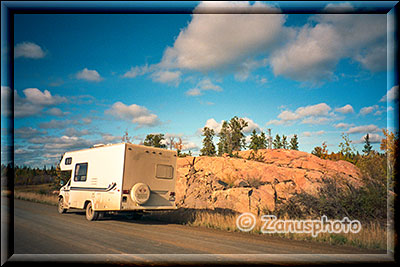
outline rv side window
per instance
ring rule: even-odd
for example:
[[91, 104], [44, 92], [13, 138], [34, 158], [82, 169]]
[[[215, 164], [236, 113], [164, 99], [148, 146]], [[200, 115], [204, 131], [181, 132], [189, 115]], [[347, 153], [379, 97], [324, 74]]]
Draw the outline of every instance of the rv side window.
[[72, 161], [72, 159], [73, 158], [69, 157], [65, 159], [65, 165], [71, 165]]
[[86, 181], [87, 177], [87, 173], [88, 163], [78, 163], [80, 164], [76, 164], [75, 169], [74, 181]]
[[173, 177], [173, 167], [170, 165], [157, 164], [156, 172], [156, 176], [157, 178], [172, 179]]

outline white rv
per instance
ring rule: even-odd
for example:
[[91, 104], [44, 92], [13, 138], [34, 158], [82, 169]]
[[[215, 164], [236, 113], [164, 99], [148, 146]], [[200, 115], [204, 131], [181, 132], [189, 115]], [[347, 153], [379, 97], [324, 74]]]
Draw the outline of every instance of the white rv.
[[161, 210], [176, 209], [175, 202], [175, 190], [177, 151], [124, 143], [110, 145], [100, 145], [87, 149], [65, 153], [61, 159], [60, 166], [61, 171], [71, 171], [71, 178], [60, 190], [58, 208], [59, 213], [63, 213], [70, 209], [86, 209], [86, 218], [91, 221], [101, 218], [105, 212], [122, 212], [129, 213], [133, 216], [138, 215], [145, 210]]

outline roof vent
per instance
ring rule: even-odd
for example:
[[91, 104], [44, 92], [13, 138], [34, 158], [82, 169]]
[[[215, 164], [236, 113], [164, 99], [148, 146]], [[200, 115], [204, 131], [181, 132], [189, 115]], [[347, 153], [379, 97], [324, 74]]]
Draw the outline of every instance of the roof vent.
[[105, 145], [103, 144], [96, 144], [92, 146], [95, 148], [100, 147]]

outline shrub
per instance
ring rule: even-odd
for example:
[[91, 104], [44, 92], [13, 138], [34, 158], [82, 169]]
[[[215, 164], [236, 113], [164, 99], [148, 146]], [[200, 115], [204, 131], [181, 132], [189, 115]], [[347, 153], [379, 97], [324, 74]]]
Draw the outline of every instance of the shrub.
[[247, 160], [251, 160], [260, 162], [264, 162], [264, 157], [262, 153], [258, 153], [258, 151], [256, 151], [252, 150], [250, 153], [249, 158], [248, 156]]
[[346, 217], [366, 222], [375, 219], [383, 220], [387, 218], [386, 209], [387, 198], [386, 185], [371, 179], [366, 180], [363, 186], [357, 188], [345, 182], [339, 182], [340, 179], [326, 178], [322, 180], [322, 184], [315, 196], [305, 193], [300, 193], [284, 203], [281, 203], [277, 209], [279, 212], [279, 216], [288, 216], [298, 218], [302, 218], [312, 216], [320, 216], [325, 215], [329, 218], [334, 218], [339, 219]]

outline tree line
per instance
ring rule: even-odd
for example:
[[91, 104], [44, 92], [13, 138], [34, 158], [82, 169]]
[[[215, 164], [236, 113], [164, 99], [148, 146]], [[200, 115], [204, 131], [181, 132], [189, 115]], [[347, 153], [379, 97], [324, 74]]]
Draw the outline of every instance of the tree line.
[[49, 169], [45, 166], [42, 168], [26, 166], [16, 166], [14, 167], [10, 164], [6, 165], [2, 163], [1, 168], [2, 185], [6, 185], [7, 180], [2, 179], [11, 175], [10, 170], [14, 169], [14, 185], [28, 185], [37, 184], [50, 183], [54, 181], [55, 177], [57, 177], [57, 171], [56, 167], [52, 166]]
[[[165, 135], [161, 133], [158, 134], [147, 134], [145, 138], [142, 142], [139, 143], [139, 145], [152, 146], [150, 147], [162, 148], [166, 149], [169, 148], [170, 150], [175, 149], [177, 152], [178, 156], [183, 157], [192, 155], [191, 151], [188, 151], [188, 153], [182, 153], [183, 145], [182, 139], [179, 137], [175, 141], [175, 137], [171, 136], [165, 139]], [[122, 142], [124, 142], [131, 143], [132, 139], [129, 135], [127, 131], [126, 130], [124, 134], [122, 137]]]
[[[202, 130], [203, 141], [202, 142], [203, 146], [200, 151], [200, 155], [205, 156], [213, 156], [217, 155], [220, 156], [224, 154], [233, 155], [233, 152], [248, 148], [254, 150], [270, 148], [281, 149], [287, 149], [298, 150], [299, 145], [296, 133], [288, 142], [288, 137], [284, 135], [280, 136], [278, 133], [272, 143], [272, 147], [270, 147], [268, 138], [262, 130], [258, 135], [255, 129], [251, 133], [249, 145], [246, 145], [246, 137], [243, 132], [244, 128], [248, 126], [248, 122], [236, 116], [229, 121], [225, 121], [222, 123], [221, 130], [217, 133], [212, 129], [208, 127], [204, 127]], [[219, 139], [219, 141], [215, 147], [213, 140], [216, 135]]]

